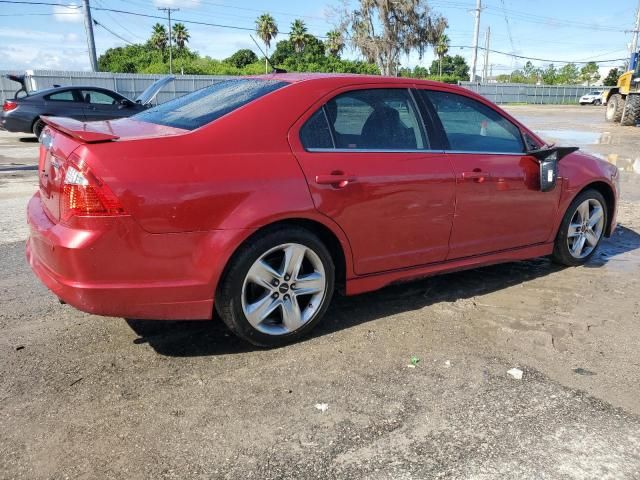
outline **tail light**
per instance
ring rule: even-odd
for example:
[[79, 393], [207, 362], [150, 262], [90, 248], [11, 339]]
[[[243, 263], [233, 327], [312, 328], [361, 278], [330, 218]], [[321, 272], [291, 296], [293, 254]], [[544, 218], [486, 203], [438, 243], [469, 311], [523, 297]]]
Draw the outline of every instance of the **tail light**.
[[18, 107], [18, 103], [14, 101], [10, 100], [5, 100], [3, 104], [3, 111], [7, 112], [15, 109]]
[[118, 199], [106, 185], [94, 175], [87, 167], [81, 168], [75, 162], [68, 162], [62, 187], [60, 202], [60, 212], [61, 220], [65, 221], [74, 216], [112, 216], [125, 214], [124, 209]]

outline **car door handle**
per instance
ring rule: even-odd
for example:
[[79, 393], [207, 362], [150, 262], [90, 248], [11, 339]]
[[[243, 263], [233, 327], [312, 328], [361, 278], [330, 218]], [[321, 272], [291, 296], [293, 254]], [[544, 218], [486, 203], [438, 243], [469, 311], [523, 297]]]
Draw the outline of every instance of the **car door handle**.
[[352, 183], [356, 180], [355, 176], [346, 174], [340, 172], [336, 172], [328, 175], [317, 175], [315, 179], [316, 183], [322, 185], [331, 185], [337, 188], [343, 188]]
[[485, 179], [490, 178], [491, 174], [487, 172], [483, 172], [483, 171], [479, 169], [475, 169], [470, 172], [462, 172], [462, 180], [472, 180], [477, 183], [481, 183], [485, 181]]

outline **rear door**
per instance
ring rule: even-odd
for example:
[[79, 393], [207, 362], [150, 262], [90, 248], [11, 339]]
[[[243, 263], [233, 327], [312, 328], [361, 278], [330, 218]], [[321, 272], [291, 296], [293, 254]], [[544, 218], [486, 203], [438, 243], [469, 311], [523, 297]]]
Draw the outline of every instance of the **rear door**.
[[79, 91], [81, 96], [84, 100], [84, 108], [86, 120], [90, 121], [107, 120], [116, 118], [120, 118], [127, 115], [123, 113], [123, 109], [128, 108], [122, 104], [123, 97], [111, 92], [100, 90], [84, 89]]
[[72, 118], [81, 121], [85, 120], [84, 104], [82, 98], [76, 89], [64, 89], [44, 96], [45, 104], [45, 114], [53, 116], [58, 116]]
[[291, 130], [289, 140], [306, 176], [316, 208], [336, 222], [349, 238], [354, 259], [354, 269], [358, 275], [414, 266], [444, 260], [447, 254], [454, 207], [455, 181], [451, 162], [440, 152], [431, 151], [430, 134], [425, 129], [412, 94], [407, 88], [368, 88], [361, 86], [341, 90], [315, 104]]
[[539, 190], [539, 164], [533, 157], [526, 155], [521, 132], [517, 126], [493, 108], [473, 98], [447, 91], [421, 90], [419, 94], [434, 117], [441, 125], [446, 153], [453, 165], [457, 182], [456, 209], [450, 243], [449, 259], [485, 254], [507, 249], [521, 247], [545, 242], [550, 235], [559, 201], [560, 187], [548, 193]]

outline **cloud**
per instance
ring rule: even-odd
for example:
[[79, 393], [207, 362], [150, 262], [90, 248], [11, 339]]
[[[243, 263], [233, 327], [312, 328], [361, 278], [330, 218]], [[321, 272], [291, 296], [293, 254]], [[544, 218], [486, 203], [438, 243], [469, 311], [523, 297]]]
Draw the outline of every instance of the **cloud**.
[[197, 8], [200, 4], [200, 0], [154, 0], [153, 2], [155, 6], [160, 7], [183, 8]]
[[69, 4], [69, 6], [63, 6], [59, 5], [53, 6], [53, 16], [56, 21], [73, 23], [82, 22], [83, 20], [83, 14], [82, 9], [80, 6], [73, 4]]
[[76, 70], [89, 70], [89, 62], [85, 47], [80, 46], [71, 48], [67, 47], [63, 48], [55, 44], [50, 47], [44, 44], [30, 46], [32, 45], [16, 44], [0, 45], [0, 69], [8, 69], [16, 71], [31, 69]]

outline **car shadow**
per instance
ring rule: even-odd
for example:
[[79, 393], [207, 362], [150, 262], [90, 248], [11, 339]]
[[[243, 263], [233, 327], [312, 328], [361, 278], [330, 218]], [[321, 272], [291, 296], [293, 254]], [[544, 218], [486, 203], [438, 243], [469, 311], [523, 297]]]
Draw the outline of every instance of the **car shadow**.
[[19, 138], [19, 141], [23, 143], [38, 143], [38, 138], [34, 136], [30, 137], [23, 137]]
[[[430, 305], [470, 298], [486, 294], [561, 271], [566, 268], [552, 263], [550, 259], [542, 257], [529, 260], [502, 264], [431, 277], [420, 280], [389, 286], [377, 291], [351, 297], [336, 296], [326, 314], [324, 319], [312, 333], [310, 338], [326, 335], [364, 323], [403, 312], [421, 309]], [[133, 342], [137, 344], [148, 344], [158, 353], [166, 356], [181, 357], [221, 355], [249, 352], [257, 349], [234, 336], [217, 316], [211, 321], [167, 321], [126, 319], [127, 323], [139, 337]], [[620, 254], [640, 248], [640, 234], [620, 225], [612, 238], [604, 240], [599, 251], [585, 266], [591, 268], [601, 267]]]

